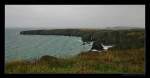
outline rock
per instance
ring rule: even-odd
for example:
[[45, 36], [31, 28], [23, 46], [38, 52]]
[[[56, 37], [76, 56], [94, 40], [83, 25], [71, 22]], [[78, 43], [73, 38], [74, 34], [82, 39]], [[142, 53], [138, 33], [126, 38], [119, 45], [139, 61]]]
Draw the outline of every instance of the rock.
[[45, 61], [52, 61], [57, 60], [59, 59], [53, 56], [45, 55], [41, 57], [40, 60]]

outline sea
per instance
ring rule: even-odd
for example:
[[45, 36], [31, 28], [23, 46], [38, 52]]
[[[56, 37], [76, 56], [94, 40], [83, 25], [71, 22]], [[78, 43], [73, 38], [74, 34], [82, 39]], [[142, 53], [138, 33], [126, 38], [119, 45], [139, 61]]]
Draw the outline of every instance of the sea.
[[73, 37], [57, 35], [22, 35], [21, 36], [20, 31], [28, 30], [29, 29], [17, 28], [5, 28], [5, 62], [13, 61], [18, 60], [30, 60], [37, 59], [45, 55], [48, 55], [60, 58], [69, 58], [74, 56], [84, 51], [89, 51], [92, 46], [88, 44], [84, 45], [82, 45], [83, 43], [81, 37]]

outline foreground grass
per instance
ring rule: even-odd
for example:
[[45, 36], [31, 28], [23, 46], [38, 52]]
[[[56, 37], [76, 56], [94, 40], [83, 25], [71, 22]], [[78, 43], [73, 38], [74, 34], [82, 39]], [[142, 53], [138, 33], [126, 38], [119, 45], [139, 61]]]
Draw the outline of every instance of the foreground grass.
[[56, 58], [48, 55], [44, 56], [39, 59], [30, 61], [25, 60], [23, 61], [13, 61], [5, 64], [5, 73], [11, 74], [26, 73], [45, 73], [43, 74], [52, 73], [90, 73], [144, 73], [144, 50], [142, 47], [141, 49], [137, 49], [119, 50], [110, 50], [106, 52], [100, 52], [102, 53], [94, 52], [82, 52], [79, 54], [71, 58], [67, 59]]

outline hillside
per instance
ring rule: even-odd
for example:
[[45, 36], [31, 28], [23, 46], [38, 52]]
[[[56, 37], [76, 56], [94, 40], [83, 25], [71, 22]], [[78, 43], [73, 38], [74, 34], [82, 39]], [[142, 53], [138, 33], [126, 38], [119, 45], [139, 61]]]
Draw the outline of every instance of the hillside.
[[24, 73], [22, 74], [28, 73], [39, 74], [45, 73], [43, 74], [64, 73], [72, 73], [79, 74], [87, 73], [85, 74], [92, 73], [118, 73], [116, 74], [123, 73], [144, 73], [144, 48], [140, 48], [138, 49], [119, 50], [110, 50], [107, 52], [100, 52], [102, 53], [96, 52], [82, 52], [72, 58], [64, 59], [53, 57], [49, 55], [42, 56], [41, 58], [34, 60], [31, 61], [27, 60], [14, 61], [7, 63], [6, 64], [5, 69], [5, 73], [10, 74], [18, 74]]
[[97, 41], [105, 44], [115, 44], [117, 47], [117, 49], [123, 49], [136, 48], [140, 48], [144, 47], [144, 43], [145, 37], [144, 35], [145, 31], [144, 29], [130, 29], [120, 30], [116, 30], [100, 29], [54, 29], [50, 30], [33, 30], [23, 31], [19, 33], [22, 35], [57, 35], [70, 36], [74, 36], [81, 37], [83, 42]]

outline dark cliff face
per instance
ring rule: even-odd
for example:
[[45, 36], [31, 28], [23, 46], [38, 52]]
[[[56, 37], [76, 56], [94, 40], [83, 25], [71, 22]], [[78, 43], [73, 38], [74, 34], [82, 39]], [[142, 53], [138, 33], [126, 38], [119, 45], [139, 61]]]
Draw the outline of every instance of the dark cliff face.
[[102, 50], [103, 50], [103, 47], [101, 46], [101, 42], [95, 41], [94, 42], [91, 49]]

